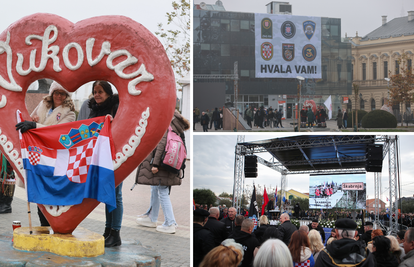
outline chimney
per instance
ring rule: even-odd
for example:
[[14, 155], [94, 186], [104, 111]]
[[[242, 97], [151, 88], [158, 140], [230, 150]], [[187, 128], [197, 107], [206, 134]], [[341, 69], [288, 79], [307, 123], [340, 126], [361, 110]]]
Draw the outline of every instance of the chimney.
[[387, 22], [387, 16], [382, 16], [382, 25], [385, 25]]
[[409, 22], [414, 20], [414, 11], [408, 11], [408, 20]]

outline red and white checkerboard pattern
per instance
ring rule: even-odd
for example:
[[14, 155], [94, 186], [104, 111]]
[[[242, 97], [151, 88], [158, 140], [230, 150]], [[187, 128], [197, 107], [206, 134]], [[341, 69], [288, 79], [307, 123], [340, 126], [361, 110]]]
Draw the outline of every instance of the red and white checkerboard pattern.
[[265, 59], [271, 58], [272, 56], [273, 50], [272, 52], [272, 47], [268, 46], [269, 45], [264, 45], [262, 50], [262, 54]]
[[307, 260], [307, 261], [300, 263], [295, 263], [294, 267], [310, 267], [310, 260]]
[[77, 147], [69, 150], [69, 162], [67, 171], [67, 175], [70, 181], [77, 183], [82, 183], [86, 182], [87, 177], [87, 173], [90, 165], [94, 146], [96, 142], [96, 138], [87, 144], [81, 147]]
[[28, 152], [28, 157], [30, 164], [34, 166], [38, 164], [40, 160], [40, 153], [36, 152]]

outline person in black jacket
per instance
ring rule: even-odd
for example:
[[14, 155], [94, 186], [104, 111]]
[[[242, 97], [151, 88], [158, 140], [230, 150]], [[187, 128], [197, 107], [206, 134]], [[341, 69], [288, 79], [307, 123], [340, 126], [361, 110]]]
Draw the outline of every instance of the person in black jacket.
[[309, 231], [313, 229], [318, 231], [320, 234], [322, 238], [324, 244], [325, 242], [325, 234], [324, 229], [320, 226], [318, 221], [317, 219], [313, 219], [311, 223], [309, 224], [308, 225]]
[[315, 263], [315, 266], [322, 267], [351, 266], [366, 267], [377, 266], [374, 255], [364, 248], [361, 242], [354, 240], [354, 238], [357, 234], [357, 224], [352, 219], [346, 218], [341, 218], [336, 221], [335, 224], [337, 240], [335, 240], [323, 250], [320, 253]]
[[280, 239], [287, 245], [289, 245], [290, 239], [293, 233], [297, 230], [298, 230], [297, 227], [290, 222], [290, 218], [288, 214], [287, 213], [283, 213], [280, 217], [279, 222], [280, 220], [281, 225], [279, 227]]
[[362, 234], [361, 239], [365, 241], [365, 244], [369, 244], [367, 243], [371, 241], [371, 234], [373, 230], [373, 223], [371, 222], [365, 222], [364, 231], [366, 231]]
[[229, 237], [232, 238], [238, 243], [242, 245], [244, 249], [244, 254], [242, 262], [241, 267], [251, 267], [254, 258], [253, 255], [255, 248], [259, 246], [260, 245], [258, 240], [252, 235], [253, 227], [254, 229], [254, 224], [252, 220], [250, 219], [245, 219], [242, 224], [241, 229], [241, 231], [236, 231]]
[[[93, 97], [89, 101], [88, 106], [90, 110], [89, 118], [93, 118], [108, 115], [115, 118], [119, 104], [119, 96], [113, 93], [111, 85], [105, 81], [95, 81], [92, 86], [92, 91]], [[105, 231], [103, 235], [105, 239], [105, 247], [121, 246], [120, 231], [122, 223], [123, 214], [122, 187], [123, 183], [122, 182], [115, 188], [116, 204], [116, 208], [110, 213], [106, 208], [106, 216]]]
[[220, 245], [222, 241], [226, 239], [227, 235], [225, 224], [222, 222], [218, 221], [219, 215], [219, 209], [217, 207], [213, 207], [209, 209], [210, 215], [204, 227], [210, 230], [214, 236], [215, 246], [216, 246]]
[[203, 110], [202, 114], [201, 119], [200, 119], [202, 127], [203, 127], [203, 132], [208, 132], [209, 117]]
[[214, 237], [212, 233], [208, 229], [204, 228], [204, 226], [208, 220], [209, 212], [203, 209], [196, 209], [193, 213], [193, 266], [196, 267], [200, 264], [204, 257], [208, 252], [214, 248]]
[[229, 236], [233, 231], [236, 225], [235, 224], [236, 210], [234, 207], [230, 207], [228, 210], [228, 216], [220, 221], [226, 225], [227, 236]]
[[212, 122], [213, 120], [215, 130], [219, 129], [220, 113], [218, 110], [217, 106], [213, 112], [212, 117]]

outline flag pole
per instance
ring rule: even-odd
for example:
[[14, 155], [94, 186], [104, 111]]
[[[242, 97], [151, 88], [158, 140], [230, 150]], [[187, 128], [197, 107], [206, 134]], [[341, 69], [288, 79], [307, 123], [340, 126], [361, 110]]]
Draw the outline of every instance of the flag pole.
[[[33, 233], [32, 229], [31, 214], [30, 203], [28, 200], [27, 181], [26, 177], [27, 177], [25, 169], [22, 173], [21, 171], [22, 177], [23, 175], [25, 190], [26, 190], [27, 202], [28, 215], [29, 223], [29, 231], [30, 235]], [[22, 121], [21, 113], [20, 110], [18, 110], [16, 111], [17, 115], [17, 121], [18, 123]], [[19, 139], [22, 140], [22, 135], [20, 129], [19, 132]], [[19, 177], [18, 179], [20, 179]]]

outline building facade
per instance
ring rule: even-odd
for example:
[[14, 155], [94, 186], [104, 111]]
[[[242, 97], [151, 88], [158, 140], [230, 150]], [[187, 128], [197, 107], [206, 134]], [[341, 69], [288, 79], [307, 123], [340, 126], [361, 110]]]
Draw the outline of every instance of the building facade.
[[[261, 106], [277, 108], [284, 108], [286, 118], [294, 118], [298, 100], [298, 80], [294, 78], [255, 78], [255, 49], [260, 49], [255, 46], [255, 14], [224, 11], [207, 10], [199, 9], [200, 5], [195, 4], [193, 15], [193, 43], [194, 103], [200, 110], [213, 109], [217, 106], [215, 101], [219, 101], [222, 106], [227, 105], [232, 106], [235, 102], [235, 87], [238, 91], [237, 107], [242, 113], [247, 105], [257, 108]], [[331, 97], [335, 117], [337, 108], [341, 106], [343, 96], [352, 94], [352, 78], [351, 43], [341, 41], [341, 20], [337, 18], [323, 18], [321, 20], [321, 40], [322, 66], [320, 79], [306, 79], [302, 82], [301, 97], [301, 107], [305, 100], [313, 100], [318, 106], [323, 104], [327, 98]], [[237, 72], [239, 79], [235, 82], [233, 75]], [[220, 89], [217, 83], [222, 85]], [[234, 67], [237, 61], [237, 68]]]
[[[414, 11], [409, 11], [408, 16], [404, 17], [396, 18], [388, 22], [386, 16], [382, 16], [382, 25], [370, 33], [363, 37], [358, 36], [349, 39], [352, 46], [352, 55], [353, 77], [354, 83], [359, 85], [359, 93], [356, 99], [354, 93], [347, 96], [349, 100], [348, 104], [342, 104], [349, 108], [366, 110], [368, 112], [372, 110], [379, 109], [387, 102], [389, 81], [387, 80], [391, 75], [398, 74], [400, 70], [399, 62], [404, 55], [406, 57], [408, 66], [411, 66], [414, 50]], [[392, 107], [394, 115], [399, 119], [401, 113], [405, 112], [407, 107], [402, 103]], [[357, 104], [355, 106], [355, 99]]]

